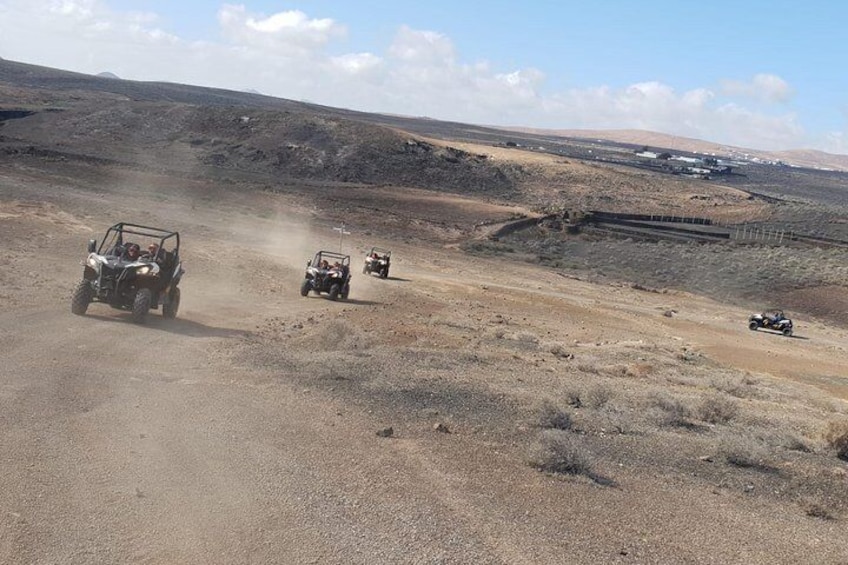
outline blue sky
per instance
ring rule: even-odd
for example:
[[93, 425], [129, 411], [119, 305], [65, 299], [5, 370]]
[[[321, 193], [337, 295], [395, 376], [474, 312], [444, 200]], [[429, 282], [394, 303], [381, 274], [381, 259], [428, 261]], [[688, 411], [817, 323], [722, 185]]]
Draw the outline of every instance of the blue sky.
[[241, 90], [251, 89], [275, 96], [361, 110], [378, 111], [483, 124], [565, 129], [645, 129], [756, 149], [816, 149], [848, 154], [848, 76], [842, 71], [848, 4], [773, 0], [687, 2], [666, 0], [573, 2], [540, 0], [472, 2], [433, 0], [426, 2], [328, 0], [221, 2], [190, 0], [0, 0], [0, 58], [95, 74], [106, 70], [126, 79], [171, 81]]

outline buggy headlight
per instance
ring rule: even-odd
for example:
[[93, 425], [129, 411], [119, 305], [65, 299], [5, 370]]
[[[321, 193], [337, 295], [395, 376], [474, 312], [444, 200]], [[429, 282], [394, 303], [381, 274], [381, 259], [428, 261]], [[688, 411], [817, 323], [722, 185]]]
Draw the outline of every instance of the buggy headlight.
[[147, 265], [139, 267], [136, 271], [137, 275], [146, 275], [151, 271], [151, 267], [148, 265]]
[[97, 270], [100, 266], [100, 262], [94, 254], [90, 254], [86, 261], [86, 264], [93, 269]]

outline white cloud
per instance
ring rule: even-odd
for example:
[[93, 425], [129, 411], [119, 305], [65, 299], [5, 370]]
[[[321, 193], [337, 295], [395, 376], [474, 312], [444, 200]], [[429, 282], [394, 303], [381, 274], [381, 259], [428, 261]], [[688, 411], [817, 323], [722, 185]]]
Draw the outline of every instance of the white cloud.
[[337, 69], [349, 75], [363, 75], [372, 73], [382, 68], [383, 64], [383, 60], [379, 57], [370, 53], [352, 53], [330, 58], [331, 64]]
[[96, 0], [54, 0], [48, 3], [47, 11], [64, 16], [69, 16], [77, 18], [87, 18], [92, 15], [97, 5]]
[[302, 12], [294, 10], [276, 13], [266, 17], [250, 14], [243, 5], [232, 5], [226, 4], [218, 11], [218, 20], [225, 37], [237, 44], [290, 51], [300, 51], [307, 52], [327, 44], [334, 38], [344, 36], [346, 29], [329, 18], [311, 19]]
[[[779, 76], [763, 73], [744, 81], [724, 80], [717, 88], [701, 87], [680, 92], [668, 84], [649, 80], [618, 89], [600, 85], [550, 93], [544, 72], [533, 68], [500, 69], [491, 61], [464, 62], [450, 38], [440, 33], [402, 26], [382, 53], [346, 51], [346, 26], [330, 18], [316, 18], [295, 10], [266, 15], [250, 13], [243, 5], [225, 4], [216, 13], [224, 41], [189, 42], [161, 29], [156, 14], [112, 11], [103, 0], [54, 0], [46, 11], [29, 0], [0, 0], [0, 57], [94, 74], [107, 70], [127, 79], [161, 80], [242, 90], [250, 88], [275, 96], [361, 110], [416, 115], [481, 124], [518, 125], [556, 129], [645, 129], [753, 148], [782, 149], [812, 145], [797, 116], [786, 107], [775, 115], [773, 102], [789, 102], [793, 88]], [[813, 145], [822, 149], [848, 151], [843, 133], [833, 132]]]
[[435, 32], [414, 30], [407, 26], [402, 26], [397, 34], [393, 43], [389, 49], [389, 55], [408, 64], [418, 64], [429, 65], [436, 64], [449, 66], [454, 64], [455, 53], [453, 44], [447, 37]]
[[848, 135], [844, 132], [833, 131], [835, 132], [829, 132], [825, 134], [821, 147], [823, 151], [839, 154], [848, 154]]
[[788, 101], [792, 95], [792, 90], [787, 82], [780, 77], [772, 74], [761, 73], [754, 76], [749, 81], [725, 80], [722, 84], [723, 90], [726, 95], [733, 96], [749, 97], [760, 101], [780, 103]]

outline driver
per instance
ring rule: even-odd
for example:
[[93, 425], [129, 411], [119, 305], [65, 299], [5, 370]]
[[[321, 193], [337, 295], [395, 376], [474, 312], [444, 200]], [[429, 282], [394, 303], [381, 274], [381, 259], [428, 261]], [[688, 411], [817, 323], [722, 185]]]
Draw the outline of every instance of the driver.
[[140, 254], [140, 246], [134, 243], [127, 246], [125, 253], [127, 260], [134, 261], [138, 259]]

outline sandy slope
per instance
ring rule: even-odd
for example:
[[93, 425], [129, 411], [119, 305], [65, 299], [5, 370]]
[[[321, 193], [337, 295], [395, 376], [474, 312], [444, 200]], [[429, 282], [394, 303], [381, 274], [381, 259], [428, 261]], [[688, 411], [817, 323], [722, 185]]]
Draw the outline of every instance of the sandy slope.
[[[845, 486], [845, 466], [816, 444], [816, 454], [779, 453], [773, 475], [701, 460], [718, 443], [765, 419], [806, 432], [812, 444], [818, 424], [846, 413], [846, 331], [802, 321], [795, 340], [746, 330], [746, 313], [690, 295], [647, 292], [565, 278], [528, 264], [474, 259], [427, 241], [429, 226], [412, 224], [406, 242], [356, 233], [343, 243], [356, 259], [372, 244], [392, 245], [397, 260], [390, 280], [355, 276], [349, 303], [297, 295], [303, 264], [317, 247], [334, 248], [339, 243], [329, 226], [316, 222], [312, 202], [284, 196], [218, 193], [188, 183], [154, 188], [150, 178], [125, 178], [123, 183], [42, 175], [38, 171], [8, 169], [0, 175], [0, 237], [4, 243], [0, 326], [0, 563], [845, 563], [848, 555], [843, 502], [828, 500], [831, 484]], [[155, 313], [147, 326], [132, 325], [127, 314], [94, 304], [85, 318], [69, 314], [69, 293], [79, 275], [85, 241], [121, 218], [180, 228], [187, 271], [180, 319], [168, 323]], [[570, 387], [587, 387], [594, 382], [610, 387], [635, 433], [611, 434], [592, 422], [605, 414], [586, 409], [573, 412], [601, 480], [541, 473], [526, 464], [539, 435], [534, 415], [543, 400], [561, 401]], [[740, 400], [745, 414], [738, 426], [695, 432], [655, 428], [640, 418], [637, 400], [659, 388], [699, 395], [716, 378], [738, 379], [747, 374], [756, 390]], [[819, 492], [805, 492], [807, 473], [824, 469], [834, 479]], [[832, 521], [806, 515], [807, 499], [828, 505]], [[466, 205], [464, 219], [483, 219], [501, 211]], [[380, 438], [374, 432], [390, 426], [394, 437]], [[434, 431], [440, 422], [452, 433]]]

